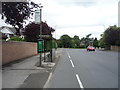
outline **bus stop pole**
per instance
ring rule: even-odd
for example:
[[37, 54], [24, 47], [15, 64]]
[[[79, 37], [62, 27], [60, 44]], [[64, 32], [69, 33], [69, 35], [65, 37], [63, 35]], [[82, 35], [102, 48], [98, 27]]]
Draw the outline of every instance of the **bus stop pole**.
[[[40, 7], [40, 39], [42, 39], [41, 34], [42, 36], [42, 21], [41, 23], [42, 19], [42, 9]], [[40, 55], [39, 66], [42, 66], [42, 60], [41, 55], [42, 53], [40, 51]]]
[[44, 42], [44, 48], [43, 46], [44, 50], [44, 62], [46, 58], [45, 57], [45, 39]]
[[41, 54], [40, 52], [40, 57], [39, 66], [42, 66]]
[[51, 45], [51, 51], [50, 49], [51, 57], [51, 63], [52, 61], [52, 33], [51, 35], [51, 43], [50, 41]]

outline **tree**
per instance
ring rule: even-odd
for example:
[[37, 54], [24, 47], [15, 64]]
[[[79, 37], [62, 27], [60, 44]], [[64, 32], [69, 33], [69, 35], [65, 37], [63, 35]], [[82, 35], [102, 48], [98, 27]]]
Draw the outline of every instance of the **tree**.
[[73, 38], [75, 47], [78, 48], [80, 47], [80, 41], [79, 36], [75, 35]]
[[116, 40], [116, 45], [119, 46], [120, 46], [120, 27], [118, 27], [118, 40]]
[[80, 42], [85, 45], [83, 46], [86, 47], [91, 43], [93, 42], [93, 39], [89, 37], [93, 34], [89, 34], [87, 35], [86, 36], [86, 37], [81, 38]]
[[23, 27], [23, 25], [26, 21], [27, 20], [29, 19], [32, 14], [33, 16], [33, 11], [34, 13], [33, 9], [36, 8], [40, 7], [38, 6], [40, 5], [33, 3], [35, 2], [2, 2], [2, 19], [5, 19], [5, 23], [12, 25], [17, 31], [17, 35], [20, 35], [20, 29], [24, 28]]
[[72, 48], [72, 41], [70, 40], [72, 40], [70, 36], [66, 35], [62, 35], [60, 38], [60, 45], [61, 43], [62, 47], [67, 48]]
[[26, 37], [25, 36], [26, 41], [31, 42], [37, 42], [39, 38], [40, 32], [40, 25], [42, 25], [42, 35], [51, 35], [51, 32], [55, 31], [55, 30], [47, 25], [47, 23], [43, 22], [40, 23], [42, 24], [36, 24], [33, 22], [29, 24], [25, 27], [25, 33], [24, 33]]
[[98, 42], [99, 47], [104, 48], [105, 48], [105, 43], [102, 37]]
[[59, 48], [62, 48], [62, 44], [60, 39], [58, 39], [57, 42]]
[[103, 36], [104, 34], [99, 35], [101, 36], [100, 40], [98, 42], [98, 46], [102, 48], [105, 48], [105, 44]]
[[115, 45], [120, 45], [120, 28], [115, 25], [114, 26], [110, 26], [109, 29], [108, 27], [104, 33], [103, 38], [106, 46]]
[[116, 45], [116, 42], [119, 38], [119, 33], [117, 29], [119, 29], [115, 26], [117, 25], [113, 26], [111, 26], [108, 28], [107, 29], [104, 33], [104, 39], [106, 44], [109, 45]]
[[109, 26], [102, 35], [100, 40], [99, 41], [99, 45], [106, 48], [106, 49], [110, 49], [111, 44], [112, 45], [115, 45], [120, 46], [120, 28], [115, 25], [113, 26]]
[[89, 38], [92, 34], [89, 34], [85, 36], [87, 37], [85, 38]]
[[98, 41], [96, 37], [93, 42], [93, 45], [95, 48], [98, 47]]

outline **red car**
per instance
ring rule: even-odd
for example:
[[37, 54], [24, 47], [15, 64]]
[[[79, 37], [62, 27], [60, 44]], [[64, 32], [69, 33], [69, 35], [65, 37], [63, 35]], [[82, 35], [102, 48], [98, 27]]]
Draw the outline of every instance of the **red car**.
[[91, 46], [88, 46], [87, 49], [87, 51], [95, 51], [95, 47]]

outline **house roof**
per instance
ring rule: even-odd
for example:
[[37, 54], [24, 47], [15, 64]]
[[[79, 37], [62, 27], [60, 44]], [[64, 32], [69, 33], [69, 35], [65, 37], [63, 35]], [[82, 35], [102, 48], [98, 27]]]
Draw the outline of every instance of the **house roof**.
[[1, 27], [0, 28], [0, 32], [5, 33], [11, 34], [15, 34], [16, 32], [15, 28], [3, 26]]
[[16, 33], [16, 29], [11, 27], [7, 27], [15, 34]]

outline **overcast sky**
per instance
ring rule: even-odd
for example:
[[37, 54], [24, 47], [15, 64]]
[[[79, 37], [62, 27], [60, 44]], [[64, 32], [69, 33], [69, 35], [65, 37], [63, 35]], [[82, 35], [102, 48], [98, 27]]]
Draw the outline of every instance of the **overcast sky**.
[[[80, 38], [85, 36], [90, 33], [92, 34], [92, 37], [97, 37], [99, 40], [101, 34], [103, 33], [105, 28], [112, 25], [118, 25], [118, 1], [120, 0], [31, 0], [34, 1], [36, 3], [40, 3], [43, 5], [42, 14], [42, 20], [47, 22], [48, 25], [56, 29], [56, 31], [53, 35], [54, 37], [56, 36], [57, 40], [61, 35], [66, 34], [67, 34], [72, 37], [75, 35], [78, 35]], [[0, 20], [0, 26], [3, 24]]]

